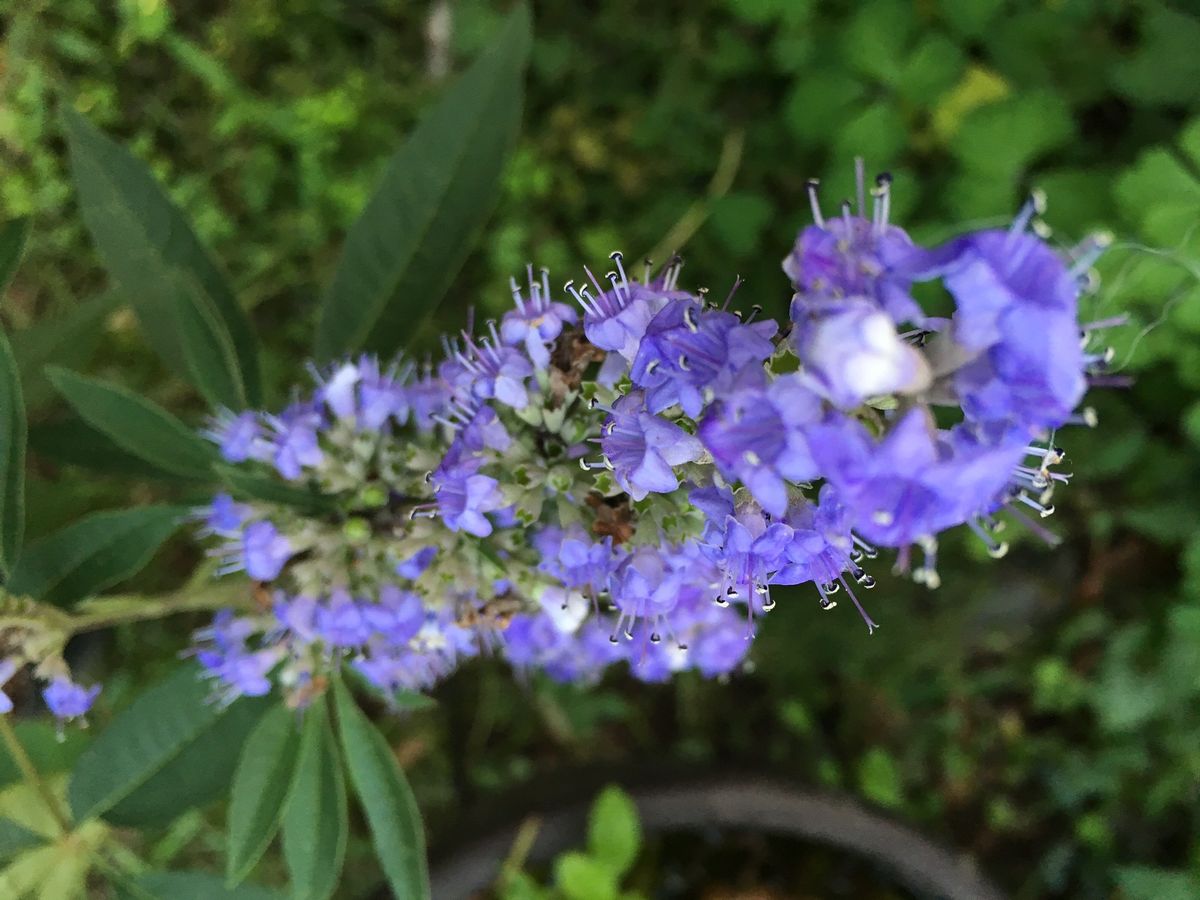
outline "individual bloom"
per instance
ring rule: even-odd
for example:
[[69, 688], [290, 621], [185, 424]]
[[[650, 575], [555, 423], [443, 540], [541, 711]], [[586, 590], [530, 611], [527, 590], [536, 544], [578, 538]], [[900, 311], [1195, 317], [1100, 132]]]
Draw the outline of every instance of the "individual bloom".
[[512, 280], [512, 291], [516, 308], [506, 313], [501, 320], [500, 335], [504, 344], [511, 346], [523, 346], [530, 359], [538, 369], [545, 370], [550, 362], [549, 345], [557, 339], [566, 324], [574, 324], [578, 317], [574, 310], [565, 304], [550, 299], [549, 278], [547, 270], [542, 270], [540, 283], [534, 281], [530, 266], [528, 286], [530, 298], [525, 300], [517, 283]]
[[746, 617], [731, 607], [721, 607], [707, 602], [699, 605], [678, 619], [687, 643], [687, 664], [707, 679], [727, 675], [742, 665], [752, 645], [753, 625], [747, 622]]
[[919, 252], [903, 229], [888, 223], [890, 176], [880, 176], [875, 194], [876, 208], [871, 220], [866, 218], [861, 167], [859, 171], [859, 215], [852, 215], [847, 203], [841, 216], [825, 219], [817, 203], [815, 182], [810, 182], [809, 189], [815, 223], [801, 232], [791, 254], [784, 260], [783, 267], [799, 295], [792, 309], [802, 308], [809, 298], [865, 296], [886, 312], [895, 323], [922, 321], [922, 312], [910, 293], [913, 277], [909, 270], [914, 253]]
[[955, 372], [953, 381], [955, 392], [967, 417], [975, 421], [1007, 422], [1024, 427], [1029, 434], [1060, 426], [1071, 417], [1087, 389], [1085, 356], [1079, 337], [1079, 327], [1074, 314], [1051, 309], [1038, 309], [1026, 303], [1008, 309], [999, 320], [999, 340], [978, 357]]
[[502, 651], [509, 664], [518, 669], [527, 669], [544, 666], [548, 661], [559, 654], [570, 641], [570, 636], [559, 630], [551, 618], [544, 612], [531, 613], [519, 613], [512, 617], [502, 636]]
[[347, 361], [333, 368], [327, 376], [322, 376], [313, 369], [318, 385], [315, 395], [316, 401], [325, 404], [337, 419], [350, 422], [355, 419], [357, 411], [357, 388], [361, 378], [359, 367], [351, 362]]
[[852, 299], [845, 302], [793, 312], [796, 327], [793, 333], [793, 344], [804, 369], [805, 375], [830, 402], [843, 409], [854, 409], [871, 397], [894, 394], [917, 394], [930, 387], [931, 375], [929, 366], [917, 348], [900, 338], [890, 316], [866, 299]]
[[453, 448], [432, 478], [438, 510], [446, 527], [453, 531], [464, 531], [478, 537], [486, 537], [492, 533], [493, 525], [484, 514], [504, 507], [504, 500], [497, 479], [477, 473], [483, 461], [477, 457], [463, 456]]
[[971, 351], [980, 351], [1003, 339], [1001, 320], [1014, 306], [1026, 306], [1040, 315], [1056, 311], [1075, 318], [1080, 289], [1078, 272], [1067, 267], [1061, 257], [1041, 239], [1032, 233], [1012, 230], [986, 230], [972, 233], [954, 240], [931, 254], [932, 264], [927, 264], [925, 274], [939, 274], [956, 303], [953, 332], [956, 342]]
[[437, 548], [432, 546], [420, 549], [396, 566], [396, 574], [410, 580], [415, 580], [429, 567], [437, 553]]
[[11, 712], [13, 708], [13, 703], [11, 698], [2, 690], [16, 673], [19, 667], [18, 661], [10, 657], [0, 661], [0, 714], [5, 714]]
[[318, 432], [322, 424], [321, 414], [310, 404], [298, 403], [290, 406], [278, 416], [268, 419], [274, 432], [272, 445], [274, 465], [284, 479], [295, 480], [301, 476], [303, 469], [320, 465], [324, 457], [319, 445]]
[[765, 373], [759, 367], [751, 367], [741, 373], [731, 390], [711, 408], [699, 425], [698, 435], [724, 476], [740, 480], [767, 512], [774, 516], [782, 516], [788, 504], [787, 482], [802, 482], [821, 474], [812, 457], [807, 429], [821, 419], [820, 399], [795, 375], [783, 375], [768, 383]]
[[65, 721], [81, 717], [87, 714], [101, 689], [99, 685], [84, 687], [75, 683], [69, 677], [59, 676], [52, 679], [42, 692], [43, 698], [52, 714], [59, 719]]
[[534, 536], [532, 542], [541, 557], [537, 566], [538, 570], [557, 579], [568, 588], [589, 588], [593, 594], [604, 591], [610, 576], [618, 560], [618, 556], [614, 553], [611, 538], [606, 538], [600, 542], [594, 541], [580, 525], [573, 525], [565, 531], [555, 527], [543, 529]]
[[[944, 462], [940, 476], [945, 504], [942, 528], [970, 521], [981, 515], [992, 513], [1022, 488], [1029, 487], [1039, 494], [1046, 490], [1056, 478], [1048, 472], [1021, 467], [1030, 451], [1028, 433], [1024, 429], [962, 423], [939, 434], [939, 444]], [[1031, 501], [1030, 506], [1042, 510], [1036, 501]], [[1068, 476], [1060, 476], [1057, 480], [1066, 480]]]
[[618, 484], [634, 500], [642, 500], [649, 492], [666, 493], [674, 490], [680, 485], [672, 467], [697, 460], [703, 453], [701, 442], [678, 426], [646, 411], [643, 391], [632, 391], [616, 401], [602, 431], [601, 446]]
[[270, 521], [260, 520], [247, 525], [242, 535], [242, 566], [249, 577], [257, 581], [270, 582], [278, 577], [287, 561], [294, 554], [289, 542]]
[[361, 613], [369, 628], [391, 645], [400, 646], [407, 644], [420, 631], [425, 619], [425, 609], [419, 597], [411, 591], [405, 591], [393, 585], [386, 585], [380, 589], [378, 603], [361, 605]]
[[451, 375], [453, 385], [461, 396], [482, 400], [496, 400], [514, 409], [524, 409], [529, 403], [526, 381], [535, 371], [528, 357], [514, 348], [503, 345], [493, 323], [489, 323], [492, 331], [492, 340], [475, 341], [468, 337], [466, 349], [456, 351], [453, 360], [465, 370], [463, 377]]
[[583, 322], [585, 335], [592, 344], [604, 350], [617, 353], [628, 364], [635, 359], [640, 342], [650, 322], [669, 300], [690, 296], [675, 287], [680, 265], [674, 262], [660, 277], [649, 283], [642, 283], [628, 278], [623, 267], [621, 253], [614, 253], [611, 257], [618, 270], [607, 275], [611, 287], [604, 289], [589, 270], [588, 276], [596, 290], [596, 297], [592, 297], [588, 285], [575, 289], [573, 282], [568, 282], [566, 289], [584, 310]]
[[242, 696], [264, 696], [272, 690], [272, 684], [269, 676], [281, 659], [283, 651], [281, 647], [271, 647], [255, 650], [241, 647], [221, 651], [214, 649], [203, 649], [197, 653], [197, 659], [210, 675], [219, 680], [225, 686], [220, 695], [223, 702], [228, 703]]
[[452, 395], [451, 387], [437, 374], [427, 368], [421, 376], [405, 386], [405, 394], [413, 420], [420, 432], [429, 432], [436, 426], [436, 418], [446, 410]]
[[251, 459], [263, 459], [266, 444], [262, 435], [262, 427], [256, 413], [249, 411], [235, 414], [228, 410], [222, 410], [211, 422], [203, 434], [218, 445], [222, 458], [229, 463], [239, 463]]
[[734, 314], [717, 310], [706, 310], [696, 298], [684, 297], [669, 301], [648, 325], [632, 364], [631, 377], [634, 384], [647, 389], [647, 406], [650, 412], [660, 412], [677, 402], [688, 416], [697, 418], [704, 404], [705, 390], [720, 392], [735, 373], [750, 365], [759, 365], [773, 354], [774, 346], [771, 339], [778, 327], [771, 320], [746, 325]]
[[856, 549], [851, 529], [850, 510], [841, 501], [832, 485], [827, 484], [821, 489], [817, 505], [800, 498], [789, 507], [785, 519], [791, 530], [791, 535], [784, 552], [785, 562], [771, 579], [774, 584], [789, 585], [813, 582], [819, 585], [835, 583], [844, 572], [851, 571], [864, 578], [864, 583], [873, 585], [853, 560]]
[[315, 623], [317, 633], [322, 640], [330, 646], [343, 648], [357, 646], [365, 643], [372, 633], [372, 628], [364, 612], [365, 604], [352, 597], [349, 592], [343, 589], [338, 589], [331, 592], [326, 603], [317, 607]]
[[412, 365], [399, 370], [394, 366], [386, 370], [381, 370], [378, 360], [370, 355], [363, 355], [357, 364], [358, 378], [358, 410], [357, 417], [359, 428], [370, 431], [379, 431], [389, 419], [403, 425], [408, 419], [410, 408], [408, 397], [403, 382], [412, 374]]
[[313, 643], [318, 639], [317, 624], [317, 614], [319, 605], [315, 597], [304, 595], [289, 597], [282, 592], [277, 592], [274, 599], [272, 610], [284, 634], [293, 635], [305, 644]]
[[465, 447], [474, 453], [488, 449], [503, 453], [511, 446], [512, 439], [493, 407], [481, 404], [470, 416], [460, 430], [459, 436]]
[[[767, 586], [773, 574], [783, 564], [785, 551], [792, 537], [792, 529], [786, 524], [770, 521], [756, 504], [741, 504], [732, 515], [728, 515], [725, 520], [721, 543], [715, 556], [723, 573], [726, 589], [722, 601], [735, 597], [756, 605], [760, 602], [757, 595], [766, 596]], [[762, 601], [768, 610], [771, 605], [768, 601]]]
[[204, 525], [203, 534], [231, 537], [239, 532], [249, 513], [249, 507], [244, 504], [237, 503], [228, 493], [218, 493], [207, 507], [201, 507], [197, 514], [203, 516]]
[[665, 546], [637, 548], [622, 559], [610, 581], [612, 602], [617, 607], [618, 615], [613, 637], [622, 632], [627, 640], [633, 638], [637, 622], [644, 622], [651, 643], [659, 643], [664, 637], [676, 644], [682, 643], [673, 629], [670, 617], [677, 604], [692, 604], [708, 598], [711, 593], [711, 583], [715, 575], [713, 568], [698, 554], [680, 548]]

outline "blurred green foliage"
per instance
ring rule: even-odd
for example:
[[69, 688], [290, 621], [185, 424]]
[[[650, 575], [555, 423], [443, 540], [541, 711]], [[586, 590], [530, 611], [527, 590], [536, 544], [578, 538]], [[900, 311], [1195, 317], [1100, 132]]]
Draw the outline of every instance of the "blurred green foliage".
[[[1116, 369], [1136, 375], [1134, 388], [1095, 395], [1102, 428], [1059, 435], [1076, 469], [1054, 525], [1068, 542], [1052, 554], [1026, 538], [996, 564], [964, 537], [944, 548], [943, 588], [932, 594], [886, 577], [870, 599], [883, 631], [868, 641], [849, 616], [822, 617], [808, 595], [785, 596], [766, 624], [754, 672], [723, 686], [687, 679], [649, 690], [614, 679], [589, 692], [537, 682], [523, 688], [486, 662], [460, 674], [394, 732], [435, 829], [465, 804], [560, 764], [647, 760], [767, 766], [808, 782], [854, 792], [978, 857], [1015, 896], [1164, 898], [1200, 895], [1200, 197], [1200, 15], [1184, 0], [694, 0], [534, 5], [537, 34], [523, 137], [505, 177], [503, 201], [439, 315], [455, 328], [469, 305], [490, 314], [508, 303], [507, 280], [531, 260], [564, 279], [618, 247], [631, 254], [685, 252], [689, 282], [723, 292], [738, 272], [749, 280], [739, 299], [781, 313], [789, 296], [777, 263], [808, 216], [804, 180], [821, 175], [830, 206], [849, 191], [855, 154], [896, 175], [893, 212], [921, 240], [941, 239], [959, 227], [1006, 221], [1032, 187], [1048, 192], [1047, 223], [1065, 246], [1099, 226], [1116, 235], [1087, 316], [1131, 315], [1131, 325], [1113, 332]], [[17, 334], [75, 321], [70, 361], [150, 394], [186, 418], [198, 407], [144, 347], [131, 317], [104, 290], [70, 187], [54, 108], [63, 96], [152, 165], [232, 279], [263, 336], [266, 385], [276, 402], [301, 373], [318, 289], [389, 154], [439, 88], [441, 59], [454, 70], [486, 41], [505, 4], [483, 0], [453, 2], [444, 40], [429, 3], [245, 0], [190, 4], [153, 0], [30, 0], [7, 8], [0, 59], [0, 218], [32, 217], [29, 252], [0, 315]], [[128, 503], [128, 475], [144, 478], [133, 499], [187, 499], [50, 403], [51, 391], [31, 390], [30, 538], [115, 497]], [[212, 834], [193, 815], [160, 838], [159, 856], [211, 853]], [[178, 581], [195, 557], [179, 546], [143, 582], [149, 588]], [[145, 655], [152, 644], [118, 636], [119, 652]], [[87, 302], [88, 325], [69, 318]]]

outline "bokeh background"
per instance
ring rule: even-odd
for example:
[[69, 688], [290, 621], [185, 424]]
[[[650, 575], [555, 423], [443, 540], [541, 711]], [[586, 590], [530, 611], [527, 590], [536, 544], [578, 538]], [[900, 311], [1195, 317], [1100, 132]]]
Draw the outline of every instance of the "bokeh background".
[[[1050, 524], [1067, 539], [1056, 551], [1022, 538], [996, 563], [961, 535], [943, 545], [941, 589], [916, 588], [876, 565], [871, 611], [883, 628], [869, 640], [855, 615], [822, 615], [808, 596], [783, 597], [761, 632], [750, 671], [724, 685], [687, 678], [649, 688], [615, 675], [590, 691], [522, 681], [485, 660], [438, 689], [437, 703], [392, 728], [436, 839], [463, 810], [572, 766], [754, 768], [860, 797], [949, 845], [971, 853], [1015, 897], [1200, 897], [1200, 195], [1200, 10], [1193, 2], [1157, 0], [664, 0], [534, 4], [536, 34], [523, 135], [505, 175], [501, 204], [438, 315], [455, 329], [469, 306], [492, 313], [508, 304], [507, 281], [529, 261], [550, 266], [559, 283], [618, 247], [630, 255], [684, 253], [686, 282], [720, 291], [742, 274], [742, 299], [781, 313], [789, 296], [779, 263], [808, 215], [804, 179], [820, 175], [830, 205], [850, 192], [853, 156], [895, 174], [894, 215], [919, 240], [938, 240], [963, 227], [1005, 222], [1035, 186], [1046, 191], [1052, 239], [1067, 246], [1097, 227], [1115, 234], [1088, 317], [1129, 313], [1132, 324], [1114, 334], [1117, 370], [1136, 376], [1134, 387], [1093, 396], [1101, 428], [1059, 434], [1076, 476]], [[33, 216], [32, 243], [0, 317], [29, 344], [90, 302], [68, 364], [116, 379], [187, 415], [201, 407], [144, 348], [131, 314], [107, 288], [76, 209], [54, 110], [64, 97], [149, 162], [237, 285], [264, 338], [266, 373], [277, 403], [300, 380], [316, 302], [344, 235], [393, 150], [446, 79], [485, 44], [506, 3], [474, 0], [433, 3], [398, 0], [21, 0], [6, 5], [0, 54], [0, 217]], [[24, 374], [33, 417], [30, 539], [92, 508], [182, 494], [67, 414], [30, 363]], [[110, 637], [87, 652], [109, 682], [98, 717], [102, 720], [186, 640], [186, 621]], [[160, 862], [217, 858], [220, 815], [192, 813], [145, 848]], [[167, 549], [134, 587], [150, 591], [179, 584], [197, 558], [183, 539]]]

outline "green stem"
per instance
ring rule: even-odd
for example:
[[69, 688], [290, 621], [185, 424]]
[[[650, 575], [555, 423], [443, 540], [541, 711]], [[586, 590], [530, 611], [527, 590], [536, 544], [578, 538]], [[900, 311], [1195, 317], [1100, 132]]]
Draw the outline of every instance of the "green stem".
[[61, 808], [56, 798], [42, 779], [16, 734], [8, 715], [0, 715], [0, 734], [10, 754], [20, 770], [26, 783], [39, 795], [59, 830], [60, 836], [71, 832], [71, 823]]
[[253, 602], [249, 586], [242, 580], [216, 582], [205, 590], [197, 590], [189, 586], [160, 598], [137, 595], [110, 595], [80, 606], [80, 611], [69, 618], [68, 630], [71, 635], [98, 630], [122, 624], [154, 620], [177, 614], [201, 611], [212, 611], [224, 608], [249, 608]]

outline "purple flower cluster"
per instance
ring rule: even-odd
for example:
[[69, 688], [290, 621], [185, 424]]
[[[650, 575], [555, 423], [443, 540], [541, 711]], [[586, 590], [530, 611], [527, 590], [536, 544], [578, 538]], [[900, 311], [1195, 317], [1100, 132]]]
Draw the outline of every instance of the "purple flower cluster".
[[[428, 689], [467, 659], [490, 654], [558, 680], [589, 682], [620, 663], [639, 680], [658, 681], [687, 668], [709, 678], [737, 671], [780, 586], [806, 584], [820, 609], [834, 609], [844, 592], [872, 631], [877, 627], [856, 592], [876, 583], [861, 565], [884, 547], [897, 549], [898, 568], [935, 587], [938, 533], [965, 524], [998, 556], [1005, 548], [993, 535], [1008, 517], [1044, 534], [1028, 511], [1047, 516], [1062, 454], [1054, 445], [1054, 429], [1082, 420], [1076, 409], [1104, 354], [1088, 350], [1077, 307], [1084, 275], [1104, 244], [1092, 239], [1065, 257], [1028, 229], [1037, 205], [1027, 205], [1010, 229], [972, 232], [935, 248], [920, 247], [889, 220], [890, 177], [878, 178], [869, 212], [859, 168], [859, 203], [826, 220], [810, 183], [814, 219], [783, 264], [794, 291], [785, 325], [728, 309], [740, 281], [721, 306], [680, 287], [681, 260], [633, 279], [615, 252], [612, 272], [563, 287], [574, 306], [555, 298], [545, 271], [512, 288], [513, 307], [484, 331], [446, 340], [440, 362], [384, 364], [369, 355], [314, 372], [316, 388], [277, 414], [220, 415], [207, 432], [227, 461], [323, 497], [322, 513], [274, 499], [219, 496], [200, 514], [224, 573], [242, 571], [261, 586], [256, 604], [223, 612], [199, 637], [196, 653], [228, 698], [282, 688], [299, 704], [320, 689], [332, 667], [347, 665], [384, 693]], [[957, 306], [948, 320], [927, 316], [913, 295], [914, 285], [939, 280]]]
[[[46, 683], [41, 692], [42, 698], [50, 712], [62, 723], [85, 717], [101, 689], [100, 685], [82, 686], [73, 680], [61, 658], [53, 657], [40, 662], [35, 674]], [[0, 714], [10, 713], [14, 707], [13, 701], [3, 690], [22, 667], [22, 659], [11, 656], [0, 661]]]

